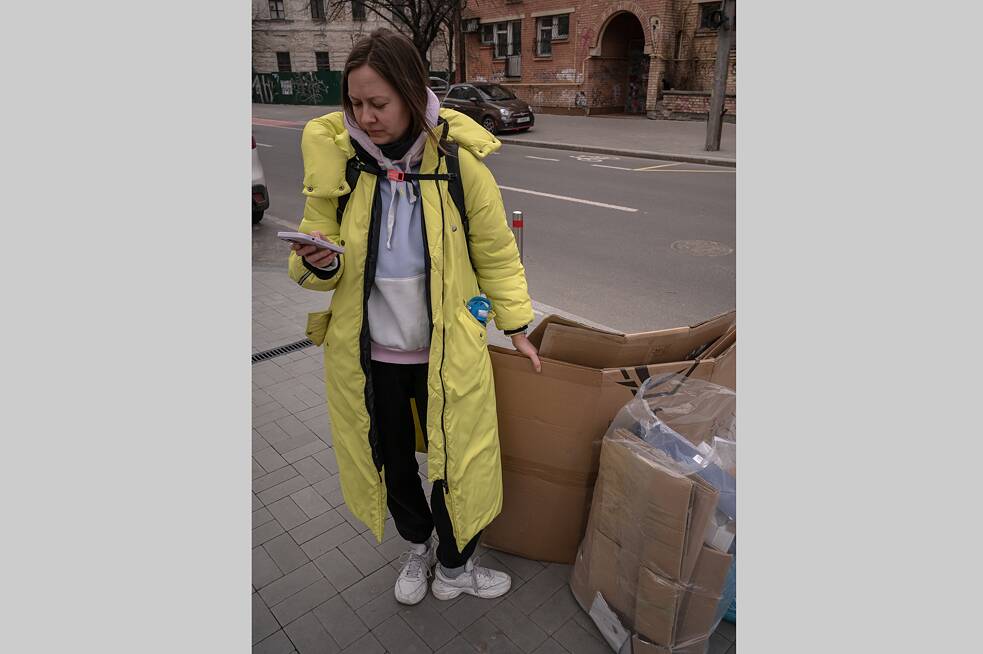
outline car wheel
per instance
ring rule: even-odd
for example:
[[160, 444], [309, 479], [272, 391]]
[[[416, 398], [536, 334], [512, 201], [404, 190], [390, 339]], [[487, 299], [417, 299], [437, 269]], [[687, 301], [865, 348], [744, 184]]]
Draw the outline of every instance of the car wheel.
[[259, 223], [262, 219], [264, 215], [264, 210], [260, 209], [253, 209], [252, 214], [252, 223], [255, 224]]
[[495, 134], [497, 129], [496, 122], [491, 116], [485, 116], [482, 120], [482, 126], [487, 130], [493, 134]]

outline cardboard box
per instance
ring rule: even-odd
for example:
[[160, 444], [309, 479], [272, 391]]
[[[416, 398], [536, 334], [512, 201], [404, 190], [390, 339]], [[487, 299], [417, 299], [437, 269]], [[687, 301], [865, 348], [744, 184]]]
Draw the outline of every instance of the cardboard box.
[[587, 611], [599, 594], [623, 625], [645, 641], [640, 647], [658, 646], [669, 652], [687, 651], [684, 647], [709, 637], [732, 558], [703, 544], [703, 539], [716, 507], [717, 491], [697, 475], [683, 476], [662, 465], [670, 460], [662, 451], [650, 446], [627, 430], [618, 429], [604, 440], [597, 483], [587, 531], [571, 575], [570, 586], [576, 600]]
[[674, 647], [666, 647], [647, 642], [636, 635], [632, 637], [632, 654], [707, 654], [709, 643], [709, 638]]
[[[692, 327], [629, 335], [604, 332], [555, 316], [548, 316], [530, 335], [530, 339], [540, 350], [543, 371], [537, 375], [525, 357], [511, 349], [489, 346], [494, 372], [503, 472], [503, 510], [485, 531], [482, 542], [487, 546], [531, 559], [572, 564], [585, 531], [599, 462], [601, 441], [611, 421], [648, 377], [677, 373], [708, 381], [719, 361], [705, 358], [672, 360], [673, 356], [707, 351], [734, 326], [735, 313], [731, 312]], [[547, 358], [546, 352], [582, 363]]]

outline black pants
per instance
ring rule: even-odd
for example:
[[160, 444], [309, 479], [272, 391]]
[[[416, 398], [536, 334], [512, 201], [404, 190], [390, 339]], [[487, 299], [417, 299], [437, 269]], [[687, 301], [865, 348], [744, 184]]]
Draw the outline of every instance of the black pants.
[[374, 413], [383, 459], [388, 508], [399, 533], [405, 540], [419, 544], [427, 542], [435, 527], [439, 540], [437, 559], [446, 568], [456, 568], [464, 565], [473, 553], [481, 536], [481, 532], [474, 536], [462, 551], [458, 551], [451, 521], [447, 511], [442, 487], [436, 484], [431, 491], [431, 502], [428, 506], [419, 471], [415, 448], [415, 430], [410, 402], [415, 401], [422, 428], [426, 434], [428, 364], [394, 364], [372, 361], [372, 381], [375, 398]]

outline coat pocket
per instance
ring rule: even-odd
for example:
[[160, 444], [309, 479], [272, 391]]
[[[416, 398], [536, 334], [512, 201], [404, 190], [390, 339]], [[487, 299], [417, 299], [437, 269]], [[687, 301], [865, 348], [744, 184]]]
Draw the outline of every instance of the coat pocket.
[[306, 335], [318, 348], [324, 344], [327, 331], [331, 317], [331, 309], [323, 311], [310, 313], [308, 315], [306, 330]]

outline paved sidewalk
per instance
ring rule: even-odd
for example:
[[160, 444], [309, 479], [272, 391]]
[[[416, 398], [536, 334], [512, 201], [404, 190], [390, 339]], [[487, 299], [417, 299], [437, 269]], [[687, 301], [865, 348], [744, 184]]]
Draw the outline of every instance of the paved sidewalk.
[[[642, 117], [612, 116], [598, 116], [592, 117], [537, 114], [535, 126], [528, 132], [499, 134], [502, 143], [534, 145], [538, 147], [596, 152], [609, 154], [666, 160], [686, 161], [731, 166], [736, 166], [736, 125], [727, 123], [723, 125], [720, 152], [705, 152], [706, 126], [705, 122], [652, 120]], [[283, 126], [302, 127], [306, 120], [341, 109], [329, 106], [279, 105], [253, 104], [253, 119], [283, 121]]]
[[[533, 561], [478, 547], [483, 564], [508, 571], [513, 577], [513, 590], [498, 600], [479, 600], [466, 595], [448, 603], [435, 600], [430, 593], [421, 604], [408, 608], [395, 602], [393, 587], [406, 543], [399, 537], [390, 517], [385, 526], [385, 541], [380, 545], [343, 504], [325, 399], [321, 349], [311, 347], [253, 364], [252, 497], [253, 519], [252, 632], [253, 654], [420, 653], [535, 652], [539, 654], [603, 654], [611, 652], [588, 616], [578, 607], [567, 585], [571, 566]], [[330, 295], [303, 290], [288, 278], [284, 269], [253, 269], [253, 353], [305, 339], [306, 312], [326, 308]], [[710, 654], [736, 654], [734, 626], [724, 621], [711, 639]], [[427, 489], [425, 455], [420, 455], [422, 478]], [[492, 342], [505, 343], [500, 333]]]

